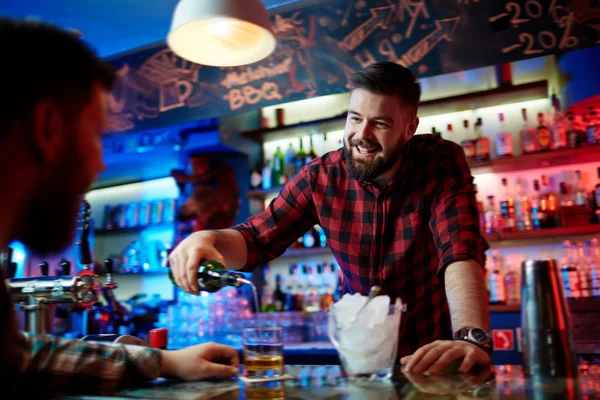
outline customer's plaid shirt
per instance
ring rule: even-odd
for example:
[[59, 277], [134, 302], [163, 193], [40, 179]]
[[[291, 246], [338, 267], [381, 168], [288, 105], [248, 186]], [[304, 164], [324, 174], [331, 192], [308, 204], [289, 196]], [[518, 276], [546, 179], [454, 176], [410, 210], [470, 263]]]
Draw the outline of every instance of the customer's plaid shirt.
[[432, 135], [417, 135], [405, 144], [401, 165], [394, 179], [380, 192], [372, 183], [359, 181], [349, 177], [343, 155], [343, 149], [328, 153], [303, 168], [283, 189], [277, 198], [262, 213], [233, 228], [244, 234], [248, 249], [247, 270], [280, 256], [299, 237], [315, 224], [319, 224], [324, 230], [333, 253], [343, 272], [345, 292], [359, 292], [366, 295], [373, 284], [381, 286], [385, 294], [401, 298], [408, 308], [401, 322], [399, 356], [411, 354], [419, 347], [438, 339], [450, 339], [452, 335], [449, 311], [443, 284], [445, 267], [456, 261], [473, 259], [483, 266], [485, 262], [484, 253], [488, 246], [480, 231], [479, 217], [472, 177], [461, 146]]
[[106, 387], [115, 387], [158, 378], [159, 374], [161, 359], [159, 350], [140, 346], [104, 344], [71, 340], [45, 335], [34, 336], [17, 332], [13, 307], [5, 287], [2, 271], [0, 271], [0, 364], [0, 374], [3, 378], [3, 387], [5, 398], [37, 396], [66, 391], [88, 390]]

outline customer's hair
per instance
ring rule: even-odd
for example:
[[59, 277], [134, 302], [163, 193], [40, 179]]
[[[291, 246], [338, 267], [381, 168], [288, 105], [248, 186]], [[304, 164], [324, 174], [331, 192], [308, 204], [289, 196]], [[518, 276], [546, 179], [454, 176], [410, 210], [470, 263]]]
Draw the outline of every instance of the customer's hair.
[[404, 105], [414, 109], [415, 114], [420, 100], [421, 92], [421, 86], [417, 81], [415, 75], [407, 68], [392, 62], [383, 62], [374, 64], [359, 72], [354, 73], [349, 80], [350, 90], [361, 89], [377, 94], [398, 96]]
[[19, 20], [0, 18], [0, 50], [4, 56], [0, 66], [0, 140], [6, 136], [16, 122], [28, 122], [36, 104], [43, 99], [51, 99], [57, 102], [63, 111], [76, 115], [90, 99], [93, 84], [98, 83], [109, 91], [116, 80], [116, 72], [107, 64], [98, 58], [92, 50], [74, 34], [43, 22], [28, 20]]

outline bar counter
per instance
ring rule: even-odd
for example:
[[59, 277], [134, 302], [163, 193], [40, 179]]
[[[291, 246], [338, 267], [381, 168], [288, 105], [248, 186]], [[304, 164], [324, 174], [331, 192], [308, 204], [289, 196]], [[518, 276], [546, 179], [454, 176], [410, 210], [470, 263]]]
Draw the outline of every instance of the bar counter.
[[107, 389], [80, 394], [64, 395], [53, 398], [58, 399], [217, 399], [221, 400], [236, 399], [397, 399], [531, 399], [593, 399], [600, 398], [600, 366], [580, 366], [580, 376], [577, 381], [562, 379], [537, 380], [523, 377], [522, 368], [515, 366], [498, 366], [479, 370], [472, 374], [462, 376], [451, 374], [439, 376], [430, 376], [403, 374], [397, 369], [392, 381], [384, 382], [364, 380], [351, 382], [342, 378], [340, 366], [286, 366], [286, 372], [298, 379], [281, 382], [247, 385], [235, 379], [216, 381], [182, 382], [158, 380], [139, 387], [122, 390]]

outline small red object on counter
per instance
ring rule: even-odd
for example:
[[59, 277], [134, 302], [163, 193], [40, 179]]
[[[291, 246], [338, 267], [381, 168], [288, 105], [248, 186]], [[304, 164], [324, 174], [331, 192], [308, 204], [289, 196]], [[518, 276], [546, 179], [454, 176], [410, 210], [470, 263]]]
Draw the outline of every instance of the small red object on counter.
[[167, 349], [168, 339], [168, 329], [164, 328], [160, 328], [156, 329], [149, 330], [149, 339], [150, 347], [165, 350]]

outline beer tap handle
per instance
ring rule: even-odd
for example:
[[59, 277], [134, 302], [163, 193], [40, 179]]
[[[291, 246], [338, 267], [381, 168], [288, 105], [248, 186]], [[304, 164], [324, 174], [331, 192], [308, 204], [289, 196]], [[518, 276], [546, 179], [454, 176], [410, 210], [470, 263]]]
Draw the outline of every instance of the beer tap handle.
[[71, 262], [70, 262], [67, 260], [62, 260], [59, 264], [60, 267], [63, 275], [68, 276], [70, 275], [71, 271]]
[[114, 279], [114, 263], [112, 259], [108, 258], [104, 260], [105, 271], [106, 273], [106, 278], [104, 286], [108, 289], [114, 289], [118, 287]]
[[105, 268], [107, 274], [113, 274], [114, 266], [113, 260], [109, 258], [108, 258], [104, 260], [104, 264]]
[[42, 276], [47, 277], [49, 272], [49, 263], [44, 261], [44, 262], [39, 263], [39, 266]]
[[17, 269], [17, 263], [15, 262], [10, 262], [8, 266], [8, 273], [9, 279], [13, 279], [15, 277]]
[[79, 239], [78, 245], [79, 251], [79, 260], [84, 269], [90, 270], [93, 262], [92, 259], [89, 241], [91, 206], [87, 201], [83, 200], [80, 208], [81, 224], [81, 233]]

